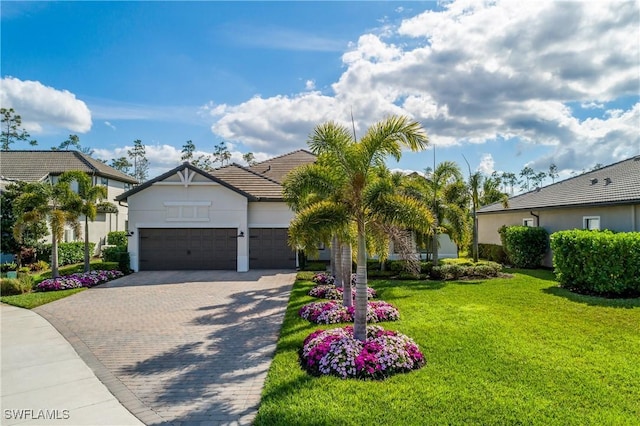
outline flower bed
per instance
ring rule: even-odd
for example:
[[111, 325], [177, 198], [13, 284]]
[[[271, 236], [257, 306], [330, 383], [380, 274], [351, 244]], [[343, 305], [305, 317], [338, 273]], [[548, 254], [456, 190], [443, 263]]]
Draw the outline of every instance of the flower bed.
[[84, 287], [91, 287], [123, 276], [124, 274], [118, 270], [111, 270], [107, 271], [103, 270], [91, 271], [87, 273], [78, 273], [53, 279], [46, 279], [36, 285], [36, 291], [53, 291]]
[[394, 331], [386, 330], [379, 326], [367, 326], [367, 339], [364, 343], [353, 338], [353, 327], [347, 327], [316, 331], [307, 337], [299, 354], [302, 368], [312, 375], [332, 375], [342, 378], [383, 379], [395, 374], [406, 372], [420, 368], [426, 364], [426, 360], [415, 342], [407, 336]]
[[[314, 297], [335, 300], [343, 300], [343, 295], [344, 289], [337, 287], [333, 285], [317, 285], [310, 290], [308, 294]], [[367, 287], [367, 297], [369, 300], [377, 297], [377, 293], [372, 287]], [[356, 290], [352, 286], [352, 295], [355, 299]]]
[[[353, 322], [355, 310], [355, 306], [347, 307], [343, 306], [340, 302], [333, 300], [323, 302], [315, 302], [305, 305], [300, 309], [299, 314], [301, 317], [317, 324], [331, 324], [343, 322]], [[383, 301], [374, 301], [368, 302], [367, 309], [367, 323], [375, 323], [385, 321], [394, 321], [399, 319], [399, 312], [395, 306]]]
[[334, 283], [334, 277], [328, 274], [324, 273], [318, 273], [313, 276], [312, 281], [317, 284], [320, 285], [329, 285]]

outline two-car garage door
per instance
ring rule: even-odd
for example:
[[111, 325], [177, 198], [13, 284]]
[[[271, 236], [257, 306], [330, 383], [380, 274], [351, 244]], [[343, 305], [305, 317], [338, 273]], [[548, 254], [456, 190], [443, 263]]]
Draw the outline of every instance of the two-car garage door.
[[[237, 270], [237, 246], [239, 237], [237, 228], [144, 228], [139, 230], [139, 270]], [[287, 228], [251, 228], [249, 232], [249, 269], [294, 269], [296, 265], [295, 252], [289, 248], [287, 240]]]

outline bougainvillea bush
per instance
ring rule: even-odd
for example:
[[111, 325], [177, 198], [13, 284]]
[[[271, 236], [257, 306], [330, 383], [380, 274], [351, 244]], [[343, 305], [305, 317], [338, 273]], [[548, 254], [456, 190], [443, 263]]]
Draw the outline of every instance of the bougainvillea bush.
[[[310, 290], [308, 294], [314, 297], [333, 300], [343, 300], [343, 295], [344, 289], [337, 287], [333, 285], [317, 285]], [[377, 297], [377, 293], [372, 287], [367, 287], [367, 297], [369, 300]], [[355, 300], [356, 289], [352, 287], [352, 295]]]
[[91, 271], [87, 273], [80, 273], [44, 280], [36, 285], [36, 291], [53, 291], [84, 287], [92, 287], [123, 276], [124, 274], [118, 270], [99, 270], [97, 271]]
[[426, 364], [426, 359], [412, 339], [405, 335], [375, 326], [367, 326], [367, 340], [363, 343], [353, 337], [353, 327], [349, 326], [325, 330], [317, 330], [306, 338], [299, 354], [302, 368], [313, 376], [330, 375], [342, 378], [377, 379], [383, 379], [395, 374], [407, 372], [420, 368]]
[[[318, 324], [331, 324], [343, 322], [354, 322], [355, 306], [347, 307], [343, 306], [341, 302], [333, 300], [320, 302], [313, 302], [303, 306], [299, 311], [299, 315], [303, 318]], [[399, 311], [395, 306], [383, 301], [370, 301], [367, 307], [367, 323], [375, 323], [385, 321], [395, 321], [399, 319]]]

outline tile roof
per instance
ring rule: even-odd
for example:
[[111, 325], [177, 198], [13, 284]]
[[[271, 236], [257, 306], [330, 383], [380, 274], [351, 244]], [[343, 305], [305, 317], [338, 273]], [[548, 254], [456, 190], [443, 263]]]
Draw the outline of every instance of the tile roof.
[[116, 200], [125, 200], [130, 196], [150, 186], [154, 183], [165, 179], [186, 168], [190, 169], [254, 201], [282, 201], [282, 187], [281, 182], [288, 173], [296, 167], [316, 162], [316, 156], [305, 150], [297, 150], [297, 151], [267, 160], [249, 167], [244, 167], [237, 164], [233, 164], [216, 169], [210, 172], [205, 171], [196, 167], [189, 163], [185, 163], [118, 196]]
[[303, 149], [300, 149], [295, 151], [276, 157], [267, 160], [248, 167], [248, 169], [254, 172], [265, 176], [279, 183], [282, 183], [286, 175], [295, 168], [302, 165], [314, 163], [318, 158], [310, 152]]
[[58, 175], [66, 171], [78, 170], [130, 183], [137, 183], [136, 179], [78, 151], [51, 151], [21, 150], [15, 151], [0, 151], [0, 175], [4, 178], [31, 182], [40, 181], [51, 175]]
[[252, 195], [255, 198], [259, 200], [282, 200], [282, 186], [276, 181], [236, 164], [232, 164], [218, 169], [213, 170], [210, 174], [215, 177], [242, 191]]
[[586, 206], [640, 203], [640, 155], [620, 162], [574, 177], [510, 198], [509, 205], [506, 209], [499, 203], [488, 205], [478, 210], [478, 214], [523, 210]]

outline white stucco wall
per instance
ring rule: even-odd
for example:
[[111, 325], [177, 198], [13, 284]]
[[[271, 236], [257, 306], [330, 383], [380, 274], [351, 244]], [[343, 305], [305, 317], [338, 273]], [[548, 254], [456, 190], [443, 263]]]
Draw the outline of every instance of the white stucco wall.
[[248, 207], [248, 226], [251, 228], [288, 228], [290, 223], [294, 216], [294, 215], [290, 208], [283, 202], [249, 202]]
[[[247, 212], [248, 202], [246, 197], [196, 174], [186, 186], [175, 176], [144, 189], [128, 198], [129, 214], [129, 231], [134, 233], [129, 239], [129, 248], [132, 270], [139, 271], [139, 229], [144, 228], [235, 228], [247, 236]], [[248, 271], [248, 238], [238, 238], [237, 271]]]

